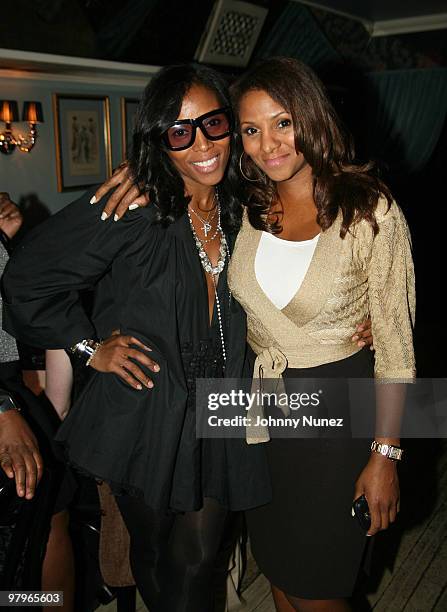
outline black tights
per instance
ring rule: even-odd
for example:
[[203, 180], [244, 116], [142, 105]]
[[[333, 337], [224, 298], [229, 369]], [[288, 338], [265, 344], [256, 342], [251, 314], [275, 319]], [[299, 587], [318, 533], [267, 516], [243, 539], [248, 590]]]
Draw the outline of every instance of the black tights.
[[135, 581], [146, 606], [153, 612], [212, 612], [214, 605], [214, 594], [216, 575], [216, 561], [230, 513], [214, 499], [206, 498], [202, 509], [194, 512], [176, 513], [160, 513], [150, 508], [140, 499], [126, 495], [117, 496], [116, 500], [131, 538], [130, 549], [130, 561]]

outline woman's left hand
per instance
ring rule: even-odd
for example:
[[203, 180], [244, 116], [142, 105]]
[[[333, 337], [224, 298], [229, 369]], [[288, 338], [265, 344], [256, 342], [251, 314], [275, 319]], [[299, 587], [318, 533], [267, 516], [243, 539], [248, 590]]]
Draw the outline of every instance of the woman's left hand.
[[371, 525], [367, 535], [371, 536], [376, 534], [378, 531], [387, 529], [391, 523], [395, 521], [399, 507], [399, 500], [400, 496], [399, 485], [397, 470], [397, 463], [377, 453], [372, 453], [367, 464], [361, 473], [356, 483], [355, 487], [354, 500], [363, 495], [366, 497], [369, 507], [371, 518]]
[[369, 346], [370, 350], [374, 350], [373, 341], [372, 328], [372, 324], [371, 319], [368, 318], [359, 325], [358, 325], [356, 329], [356, 333], [352, 336], [351, 340], [357, 343], [357, 346], [362, 347]]

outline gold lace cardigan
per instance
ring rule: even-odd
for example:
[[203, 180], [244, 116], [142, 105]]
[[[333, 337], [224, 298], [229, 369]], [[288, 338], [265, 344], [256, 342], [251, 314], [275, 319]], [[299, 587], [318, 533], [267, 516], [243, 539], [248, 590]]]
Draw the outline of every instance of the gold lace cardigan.
[[346, 358], [360, 350], [351, 340], [357, 325], [370, 315], [375, 351], [375, 378], [408, 379], [415, 377], [415, 365], [412, 336], [415, 308], [415, 284], [409, 231], [402, 212], [394, 201], [387, 212], [386, 200], [381, 199], [376, 210], [379, 233], [374, 237], [370, 223], [362, 221], [353, 226], [344, 239], [340, 238], [341, 215], [332, 226], [321, 234], [305, 278], [293, 299], [281, 311], [272, 303], [258, 284], [255, 274], [255, 257], [262, 232], [253, 228], [245, 215], [230, 264], [228, 277], [230, 288], [247, 313], [248, 341], [257, 356], [254, 377], [280, 378], [285, 368], [307, 368]]

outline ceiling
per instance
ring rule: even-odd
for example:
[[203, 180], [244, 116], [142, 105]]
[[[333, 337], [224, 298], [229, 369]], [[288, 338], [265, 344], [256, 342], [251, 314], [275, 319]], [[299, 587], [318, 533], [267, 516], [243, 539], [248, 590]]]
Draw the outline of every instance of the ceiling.
[[322, 0], [313, 1], [299, 0], [304, 3], [316, 5], [351, 15], [369, 21], [377, 21], [395, 19], [404, 19], [408, 18], [447, 13], [447, 5], [446, 0]]
[[[216, 0], [32, 0], [1, 0], [4, 14], [9, 15], [7, 20], [0, 20], [0, 47], [26, 55], [8, 66], [21, 68], [17, 62], [28, 62], [27, 53], [46, 54], [138, 64], [162, 65], [193, 59]], [[414, 44], [418, 49], [427, 46], [427, 37], [434, 39], [429, 42], [439, 56], [433, 62], [444, 66], [447, 53], [441, 29], [447, 29], [447, 9], [446, 0], [300, 0], [302, 4], [349, 16], [364, 23], [367, 32], [362, 29], [368, 43], [370, 36], [383, 36], [413, 32]], [[269, 9], [259, 41], [271, 30], [287, 5], [287, 0], [245, 0]], [[351, 38], [340, 34], [334, 42], [351, 43]], [[417, 37], [430, 30], [441, 30], [437, 32], [428, 32], [423, 41], [416, 40], [414, 33], [421, 32]]]
[[447, 0], [314, 0], [293, 0], [301, 3], [350, 16], [365, 22], [369, 22], [372, 34], [381, 35], [392, 33], [414, 32], [447, 28]]

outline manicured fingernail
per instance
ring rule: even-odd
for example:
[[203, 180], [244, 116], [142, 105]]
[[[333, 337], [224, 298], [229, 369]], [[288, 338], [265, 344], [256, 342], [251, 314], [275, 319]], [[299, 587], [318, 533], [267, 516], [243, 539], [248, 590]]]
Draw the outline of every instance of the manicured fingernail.
[[95, 195], [93, 195], [93, 196], [90, 200], [90, 204], [94, 204], [97, 203], [97, 199]]
[[352, 342], [353, 340], [354, 342], [358, 340], [359, 338], [359, 336], [358, 335], [354, 335], [352, 338]]
[[142, 390], [142, 386], [143, 385], [139, 384], [135, 387], [139, 390]]
[[370, 345], [370, 351], [374, 351], [374, 346], [372, 345]]
[[352, 517], [355, 517], [355, 512], [353, 508], [351, 510]]
[[134, 203], [129, 206], [129, 210], [134, 210], [140, 206], [136, 203]]
[[115, 214], [114, 216], [114, 220], [115, 222], [119, 220], [119, 218], [118, 214]]
[[373, 534], [371, 534], [367, 533], [366, 536], [368, 537], [372, 537]]
[[156, 372], [160, 371], [160, 369], [159, 365], [156, 364], [153, 366], [153, 370]]
[[358, 342], [358, 346], [361, 347], [367, 346], [365, 345], [367, 344], [363, 341], [359, 341], [361, 342]]
[[152, 387], [154, 386], [152, 381], [148, 381], [147, 385], [149, 389], [150, 388], [154, 388]]
[[104, 210], [101, 215], [101, 220], [104, 221], [108, 218], [108, 215]]

